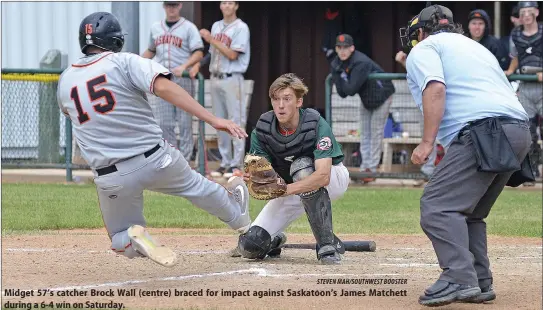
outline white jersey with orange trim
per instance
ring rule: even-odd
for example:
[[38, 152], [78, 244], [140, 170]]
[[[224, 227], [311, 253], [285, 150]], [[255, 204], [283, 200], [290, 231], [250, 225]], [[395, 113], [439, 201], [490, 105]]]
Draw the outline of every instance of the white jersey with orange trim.
[[162, 75], [171, 78], [171, 73], [163, 66], [156, 62], [131, 53], [119, 53], [105, 52], [83, 57], [63, 72], [58, 83], [57, 98], [60, 109], [71, 119], [75, 138], [81, 150], [81, 154], [91, 168], [95, 169], [109, 166], [121, 161], [143, 153], [155, 147], [162, 138], [162, 131], [154, 118], [151, 107], [148, 102], [146, 93], [153, 94], [153, 84], [157, 76]]
[[196, 26], [188, 20], [181, 18], [177, 23], [170, 27], [167, 26], [164, 21], [154, 23], [151, 28], [150, 35], [150, 39], [148, 49], [156, 54], [154, 60], [158, 62], [170, 70], [187, 62], [194, 51], [205, 48], [203, 42]]
[[218, 40], [234, 51], [239, 52], [238, 58], [234, 60], [230, 60], [211, 45], [210, 49], [211, 58], [210, 67], [210, 72], [215, 73], [225, 73], [229, 74], [236, 73], [245, 73], [248, 67], [250, 60], [250, 32], [247, 25], [239, 18], [229, 24], [227, 24], [222, 20], [215, 22], [211, 29], [211, 34], [214, 39]]

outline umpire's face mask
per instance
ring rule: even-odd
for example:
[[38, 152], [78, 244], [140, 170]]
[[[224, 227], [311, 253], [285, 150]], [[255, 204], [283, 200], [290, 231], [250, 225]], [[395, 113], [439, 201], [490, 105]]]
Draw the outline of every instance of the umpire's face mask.
[[418, 16], [416, 16], [409, 22], [408, 26], [399, 29], [399, 35], [402, 46], [404, 52], [408, 54], [415, 45], [419, 43], [419, 30], [422, 26], [422, 23], [419, 23]]

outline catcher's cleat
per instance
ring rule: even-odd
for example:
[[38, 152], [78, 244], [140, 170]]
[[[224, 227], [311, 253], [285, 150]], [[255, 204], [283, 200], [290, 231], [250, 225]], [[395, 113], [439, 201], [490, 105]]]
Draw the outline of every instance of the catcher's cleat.
[[157, 263], [163, 266], [167, 267], [171, 267], [175, 265], [177, 260], [176, 254], [170, 249], [164, 246], [159, 244], [153, 240], [145, 228], [139, 225], [132, 225], [127, 231], [129, 237], [130, 237], [132, 245], [135, 251]]
[[286, 243], [287, 239], [286, 235], [282, 232], [277, 235], [276, 235], [272, 241], [271, 248], [267, 255], [274, 258], [279, 257], [282, 251], [282, 246]]
[[232, 194], [236, 202], [238, 202], [240, 206], [241, 212], [240, 219], [236, 222], [240, 223], [240, 228], [236, 229], [241, 233], [244, 233], [250, 228], [251, 222], [249, 210], [249, 192], [247, 187], [245, 183], [241, 177], [236, 176], [232, 176], [228, 181], [226, 187], [228, 191]]
[[341, 256], [338, 252], [334, 252], [334, 253], [326, 255], [322, 255], [319, 260], [320, 263], [324, 265], [328, 265], [341, 264]]

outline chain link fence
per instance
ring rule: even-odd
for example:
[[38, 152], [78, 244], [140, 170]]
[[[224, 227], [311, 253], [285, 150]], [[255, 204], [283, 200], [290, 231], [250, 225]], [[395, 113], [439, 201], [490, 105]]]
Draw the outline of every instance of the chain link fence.
[[56, 96], [57, 84], [60, 72], [56, 73], [42, 73], [41, 71], [15, 72], [8, 70], [2, 70], [2, 167], [65, 167], [66, 159], [66, 147], [71, 147], [71, 143], [66, 143], [66, 130], [67, 122], [58, 107]]
[[[444, 155], [444, 148], [437, 142], [428, 164], [421, 166], [412, 164], [410, 159], [414, 148], [421, 142], [423, 131], [423, 117], [421, 111], [416, 105], [407, 85], [406, 74], [400, 73], [370, 73], [369, 79], [384, 81], [392, 81], [396, 90], [389, 102], [385, 103], [378, 109], [371, 111], [364, 108], [359, 95], [340, 97], [330, 74], [325, 81], [326, 99], [325, 106], [326, 118], [332, 128], [334, 134], [341, 145], [345, 156], [344, 165], [349, 168], [352, 180], [370, 182], [375, 178], [428, 179], [435, 167]], [[512, 81], [537, 81], [537, 75], [512, 75], [508, 78]], [[369, 96], [376, 96], [375, 91], [370, 89]], [[376, 166], [376, 170], [367, 167], [369, 166]]]
[[[72, 140], [72, 130], [71, 121], [61, 113], [57, 101], [57, 90], [58, 80], [62, 71], [49, 69], [28, 70], [24, 69], [2, 69], [2, 154], [1, 159], [3, 168], [61, 168], [66, 169], [66, 181], [72, 181], [72, 169], [88, 169], [88, 164], [78, 159], [74, 165], [72, 154], [78, 155], [76, 142]], [[198, 136], [197, 146], [199, 150], [205, 150], [204, 143], [205, 131], [204, 122], [196, 120], [194, 126], [194, 134]], [[197, 98], [201, 105], [205, 106], [204, 83], [203, 75], [198, 74]], [[198, 152], [198, 169], [200, 173], [205, 174], [205, 152]], [[186, 71], [183, 76], [189, 77]]]

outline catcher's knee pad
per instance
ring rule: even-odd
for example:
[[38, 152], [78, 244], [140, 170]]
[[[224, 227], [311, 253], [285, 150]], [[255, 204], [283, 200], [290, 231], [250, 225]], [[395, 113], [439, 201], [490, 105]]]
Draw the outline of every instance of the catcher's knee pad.
[[306, 178], [312, 174], [315, 170], [314, 165], [314, 160], [309, 157], [303, 156], [305, 157], [300, 157], [295, 160], [294, 161], [291, 165], [290, 168], [290, 174], [293, 179], [294, 182], [296, 182]]
[[112, 240], [111, 249], [117, 254], [125, 256], [129, 258], [141, 257], [144, 256], [134, 250], [132, 246], [131, 238], [129, 236], [127, 230], [116, 233], [113, 235]]
[[271, 236], [266, 230], [259, 226], [256, 225], [249, 228], [247, 232], [239, 236], [238, 249], [242, 257], [252, 259], [263, 259], [269, 251], [271, 247]]

